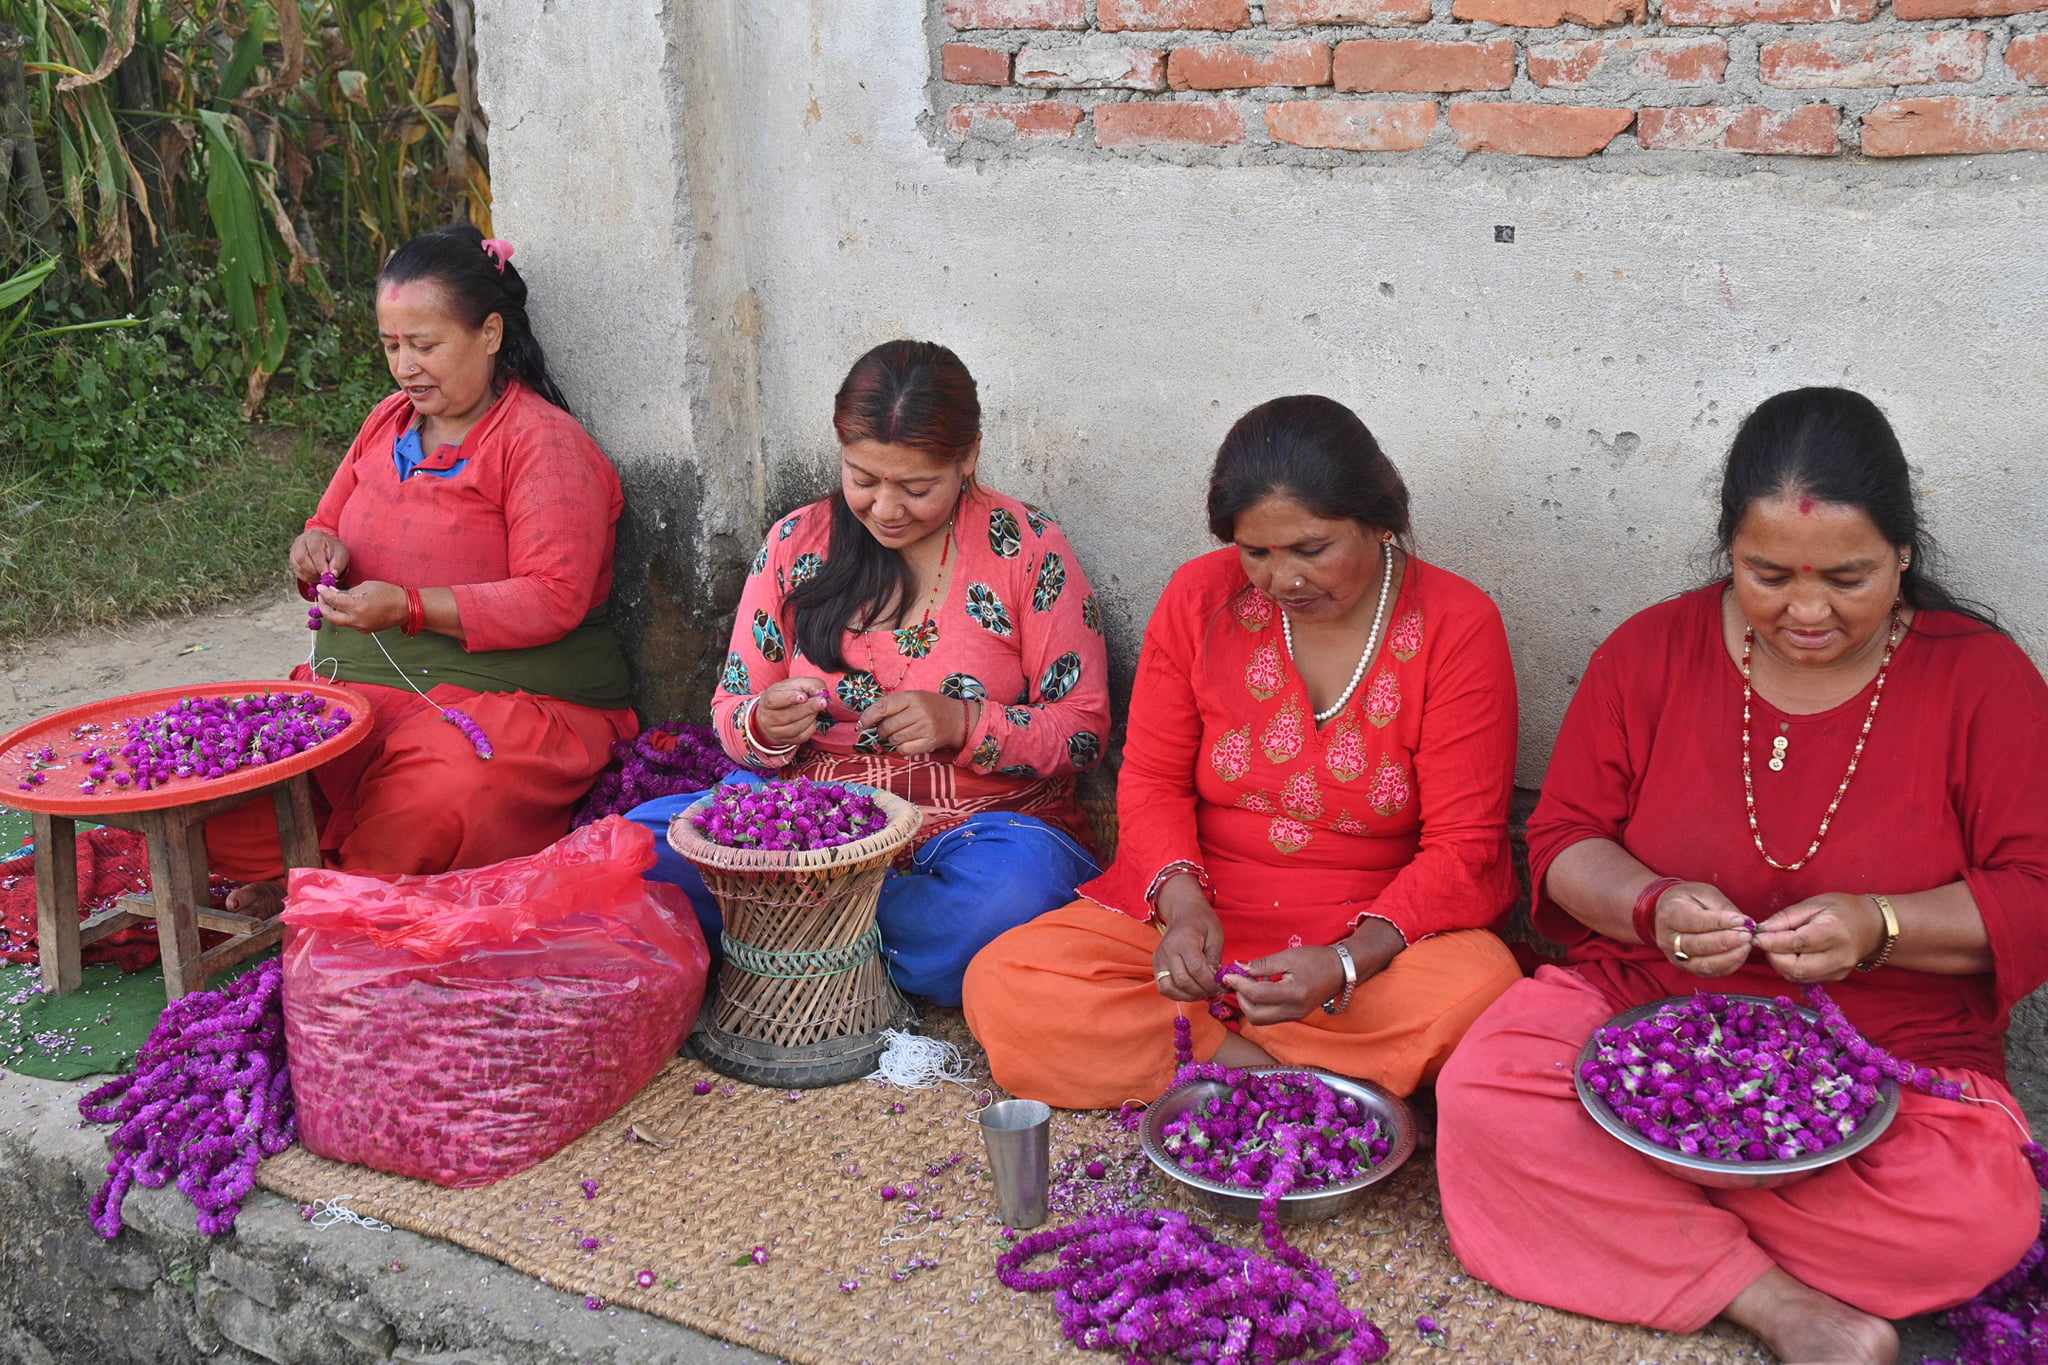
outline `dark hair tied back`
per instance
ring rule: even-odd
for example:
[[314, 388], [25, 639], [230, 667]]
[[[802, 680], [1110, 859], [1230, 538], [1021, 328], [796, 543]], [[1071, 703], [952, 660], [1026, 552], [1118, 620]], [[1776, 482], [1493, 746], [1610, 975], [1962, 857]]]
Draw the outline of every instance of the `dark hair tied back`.
[[1912, 486], [1911, 473], [1898, 438], [1881, 409], [1868, 397], [1842, 387], [1808, 387], [1781, 393], [1764, 401], [1745, 418], [1731, 445], [1722, 483], [1717, 539], [1724, 562], [1729, 557], [1736, 532], [1754, 501], [1795, 495], [1864, 512], [1889, 544], [1911, 552], [1900, 595], [1914, 609], [1951, 611], [1990, 628], [2000, 629], [1990, 609], [1955, 596], [1936, 578], [1939, 550], [1923, 523]]
[[[841, 446], [867, 442], [908, 447], [941, 462], [957, 464], [973, 452], [980, 437], [980, 410], [975, 380], [954, 351], [932, 342], [896, 340], [875, 347], [855, 361], [835, 396], [833, 424]], [[885, 613], [910, 600], [916, 576], [901, 555], [876, 541], [847, 504], [841, 487], [836, 485], [832, 500], [832, 525], [825, 566], [789, 595], [798, 647], [811, 661], [836, 672], [847, 669], [842, 639], [849, 628], [871, 626]]]
[[544, 350], [533, 331], [527, 311], [528, 289], [517, 268], [483, 251], [483, 233], [471, 224], [459, 223], [438, 228], [411, 239], [392, 254], [377, 277], [379, 286], [425, 281], [441, 286], [468, 327], [478, 329], [493, 312], [502, 317], [504, 332], [497, 358], [496, 383], [518, 378], [555, 405], [568, 411], [569, 406], [548, 371]]
[[1388, 530], [1404, 541], [1410, 533], [1410, 501], [1404, 481], [1363, 421], [1346, 406], [1322, 395], [1300, 395], [1273, 399], [1249, 410], [1233, 425], [1218, 450], [1210, 480], [1207, 508], [1210, 530], [1219, 541], [1232, 542], [1238, 517], [1268, 495], [1283, 494], [1293, 497], [1320, 518], [1354, 520], [1364, 526]]

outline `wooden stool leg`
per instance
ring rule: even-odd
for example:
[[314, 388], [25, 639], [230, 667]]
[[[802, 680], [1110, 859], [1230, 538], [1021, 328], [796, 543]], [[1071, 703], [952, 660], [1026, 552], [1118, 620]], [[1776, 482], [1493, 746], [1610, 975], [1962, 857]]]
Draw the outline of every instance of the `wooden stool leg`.
[[192, 851], [195, 844], [200, 848], [200, 868], [204, 867], [202, 827], [182, 819], [176, 810], [145, 813], [141, 818], [149, 852], [154, 907], [167, 999], [176, 1000], [203, 985], [196, 909], [205, 885], [194, 886]]
[[81, 981], [81, 956], [75, 821], [36, 812], [33, 816], [38, 925], [38, 948], [44, 989], [53, 994], [63, 994], [77, 989]]
[[322, 862], [319, 833], [313, 802], [309, 774], [299, 774], [273, 789], [273, 798], [284, 861], [287, 868], [321, 868]]

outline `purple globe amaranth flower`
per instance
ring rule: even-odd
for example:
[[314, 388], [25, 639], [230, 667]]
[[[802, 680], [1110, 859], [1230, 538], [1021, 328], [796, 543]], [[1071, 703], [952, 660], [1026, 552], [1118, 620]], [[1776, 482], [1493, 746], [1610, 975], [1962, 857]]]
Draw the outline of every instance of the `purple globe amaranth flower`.
[[726, 846], [776, 852], [810, 851], [839, 846], [871, 836], [886, 826], [888, 818], [873, 797], [843, 785], [797, 779], [771, 781], [762, 785], [726, 784], [715, 789], [707, 805], [693, 816], [693, 824], [708, 840]]

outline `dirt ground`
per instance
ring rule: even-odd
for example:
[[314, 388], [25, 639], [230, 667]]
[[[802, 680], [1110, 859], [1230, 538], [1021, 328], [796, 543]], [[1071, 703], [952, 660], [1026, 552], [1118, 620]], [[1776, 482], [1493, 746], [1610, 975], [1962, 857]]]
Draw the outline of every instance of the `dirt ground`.
[[228, 680], [281, 678], [304, 657], [307, 646], [304, 603], [292, 592], [254, 599], [202, 615], [143, 623], [117, 632], [95, 631], [36, 640], [0, 651], [0, 734], [58, 710], [140, 690]]

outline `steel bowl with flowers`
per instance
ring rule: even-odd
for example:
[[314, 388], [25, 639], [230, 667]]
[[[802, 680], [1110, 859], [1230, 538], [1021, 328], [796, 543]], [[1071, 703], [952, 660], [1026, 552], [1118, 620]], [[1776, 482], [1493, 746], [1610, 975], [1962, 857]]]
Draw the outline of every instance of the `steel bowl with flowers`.
[[1158, 1169], [1214, 1212], [1244, 1220], [1256, 1220], [1276, 1163], [1282, 1158], [1279, 1130], [1289, 1129], [1299, 1166], [1278, 1202], [1278, 1220], [1295, 1224], [1335, 1217], [1359, 1201], [1367, 1189], [1391, 1176], [1416, 1150], [1416, 1120], [1407, 1102], [1374, 1084], [1310, 1068], [1275, 1066], [1229, 1070], [1201, 1066], [1182, 1069], [1184, 1078], [1147, 1108], [1140, 1129], [1142, 1150]]
[[1819, 1014], [1788, 999], [1703, 993], [1665, 999], [1625, 1011], [1594, 1032], [1579, 1056], [1575, 1073], [1576, 1091], [1587, 1112], [1601, 1128], [1669, 1174], [1711, 1188], [1766, 1188], [1796, 1181], [1857, 1154], [1881, 1138], [1899, 1111], [1899, 1087], [1876, 1058], [1859, 1059], [1833, 1035]]

